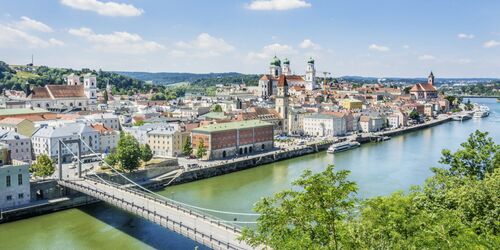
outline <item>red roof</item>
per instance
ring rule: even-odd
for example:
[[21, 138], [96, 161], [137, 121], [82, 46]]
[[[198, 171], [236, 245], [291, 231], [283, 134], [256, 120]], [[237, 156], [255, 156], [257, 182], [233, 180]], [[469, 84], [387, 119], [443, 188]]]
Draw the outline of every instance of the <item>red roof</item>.
[[410, 90], [410, 92], [434, 92], [438, 90], [432, 85], [427, 83], [418, 83], [420, 84], [415, 84]]
[[279, 78], [277, 86], [280, 87], [288, 86], [288, 85], [285, 75], [281, 75]]

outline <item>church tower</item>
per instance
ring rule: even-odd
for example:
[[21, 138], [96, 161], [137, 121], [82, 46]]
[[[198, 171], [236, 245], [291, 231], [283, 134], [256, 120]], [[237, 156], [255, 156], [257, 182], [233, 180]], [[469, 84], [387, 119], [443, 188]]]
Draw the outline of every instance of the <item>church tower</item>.
[[434, 76], [432, 71], [431, 71], [429, 76], [428, 77], [428, 84], [433, 85], [434, 85]]
[[282, 73], [281, 63], [280, 59], [275, 56], [274, 56], [271, 61], [270, 64], [270, 73], [271, 77], [276, 78], [278, 78]]
[[283, 74], [286, 76], [292, 75], [291, 69], [290, 66], [290, 62], [286, 57], [283, 62]]
[[316, 72], [314, 64], [315, 62], [313, 58], [311, 56], [307, 62], [306, 77], [305, 81], [307, 82], [306, 89], [311, 90], [315, 89], [316, 87]]
[[67, 85], [75, 86], [76, 85], [81, 85], [80, 80], [80, 76], [73, 73], [72, 73], [66, 77]]
[[84, 92], [86, 96], [89, 100], [88, 105], [91, 109], [94, 108], [97, 103], [97, 81], [96, 76], [92, 75], [89, 73], [84, 75]]
[[282, 130], [285, 134], [288, 130], [288, 111], [289, 103], [288, 96], [289, 98], [288, 91], [288, 84], [285, 75], [281, 75], [279, 78], [277, 86], [277, 92], [275, 104], [275, 108], [283, 120], [282, 121]]

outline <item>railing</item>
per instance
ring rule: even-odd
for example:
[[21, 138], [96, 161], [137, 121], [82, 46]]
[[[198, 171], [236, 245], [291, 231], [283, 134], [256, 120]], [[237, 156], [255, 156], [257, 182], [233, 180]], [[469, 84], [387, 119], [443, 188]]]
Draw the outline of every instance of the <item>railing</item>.
[[[214, 247], [212, 241], [216, 243], [218, 247], [225, 247], [228, 249], [242, 249], [229, 243], [218, 240], [211, 235], [206, 234], [188, 226], [164, 216], [156, 213], [156, 211], [151, 211], [142, 206], [137, 205], [122, 198], [121, 199], [100, 190], [91, 188], [87, 186], [79, 184], [73, 181], [67, 181], [63, 180], [66, 186], [77, 190], [79, 189], [83, 192], [100, 199], [108, 199], [110, 203], [117, 205], [119, 207], [128, 211], [142, 215], [146, 219], [151, 220], [148, 216], [152, 213], [154, 217], [159, 218], [159, 222], [154, 219], [152, 221], [155, 223], [191, 238], [189, 234], [190, 231], [194, 233], [194, 237], [192, 239], [210, 247]], [[241, 232], [238, 228], [229, 226], [205, 215], [203, 215], [170, 202], [157, 199], [138, 191], [134, 190], [124, 189], [114, 184], [108, 183], [105, 184], [99, 181], [93, 179], [90, 181], [93, 181], [101, 183], [144, 198], [168, 207], [176, 209], [176, 210], [203, 220], [228, 230], [232, 230], [234, 233], [241, 234]], [[211, 244], [207, 244], [204, 239], [207, 239]], [[176, 231], [175, 225], [178, 225], [178, 231]], [[196, 235], [202, 236], [200, 240]], [[145, 211], [149, 215], [144, 216]], [[168, 224], [170, 222], [172, 224], [170, 228]], [[142, 209], [142, 213], [138, 212]], [[186, 231], [182, 231], [183, 227]]]

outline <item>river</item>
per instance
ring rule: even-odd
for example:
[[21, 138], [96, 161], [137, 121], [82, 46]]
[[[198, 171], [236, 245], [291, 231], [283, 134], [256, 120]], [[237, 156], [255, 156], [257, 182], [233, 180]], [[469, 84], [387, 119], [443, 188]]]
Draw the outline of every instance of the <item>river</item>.
[[[491, 113], [489, 117], [481, 119], [474, 119], [462, 122], [450, 122], [430, 128], [394, 137], [387, 142], [365, 144], [359, 148], [333, 155], [322, 152], [258, 167], [230, 174], [166, 188], [158, 193], [183, 202], [217, 210], [250, 212], [253, 204], [261, 198], [290, 187], [291, 182], [307, 169], [317, 172], [324, 170], [328, 164], [335, 164], [337, 169], [346, 169], [351, 171], [350, 179], [356, 182], [359, 187], [358, 196], [362, 198], [388, 194], [397, 190], [408, 190], [409, 186], [422, 184], [431, 174], [430, 167], [439, 166], [440, 151], [445, 148], [455, 150], [474, 130], [488, 131], [496, 143], [500, 143], [500, 106], [495, 99], [472, 99], [472, 102], [489, 105]], [[189, 239], [164, 229], [154, 224], [108, 205], [100, 203], [4, 224], [0, 225], [0, 244], [2, 249], [144, 249], [152, 248], [173, 249], [193, 249], [197, 244]], [[250, 220], [253, 218], [237, 218], [241, 220]]]

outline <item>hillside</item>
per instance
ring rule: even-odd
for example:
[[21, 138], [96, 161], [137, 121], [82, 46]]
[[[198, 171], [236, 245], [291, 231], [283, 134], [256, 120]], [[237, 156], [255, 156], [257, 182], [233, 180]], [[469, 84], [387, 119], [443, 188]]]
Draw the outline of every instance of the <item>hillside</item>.
[[115, 73], [144, 81], [151, 82], [154, 84], [163, 85], [168, 85], [181, 82], [189, 82], [194, 84], [198, 84], [207, 86], [211, 86], [217, 84], [226, 84], [239, 83], [243, 82], [249, 85], [257, 85], [259, 75], [248, 75], [234, 72], [220, 73], [213, 73], [201, 74], [189, 73], [167, 72], [150, 73], [148, 72], [128, 72], [118, 71], [113, 73]]

